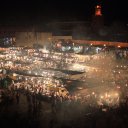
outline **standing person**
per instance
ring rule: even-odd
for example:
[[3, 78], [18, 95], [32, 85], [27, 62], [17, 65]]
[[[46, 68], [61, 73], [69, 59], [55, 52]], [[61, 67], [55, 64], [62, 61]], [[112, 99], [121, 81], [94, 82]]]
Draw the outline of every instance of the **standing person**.
[[20, 96], [20, 95], [17, 91], [16, 96], [16, 103], [19, 104]]

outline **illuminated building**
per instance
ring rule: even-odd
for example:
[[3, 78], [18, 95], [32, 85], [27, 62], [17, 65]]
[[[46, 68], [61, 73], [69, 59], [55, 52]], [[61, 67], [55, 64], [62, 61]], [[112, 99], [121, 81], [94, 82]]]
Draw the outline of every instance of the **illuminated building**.
[[17, 45], [27, 45], [31, 46], [34, 44], [41, 44], [52, 42], [52, 40], [57, 40], [61, 39], [68, 40], [83, 40], [83, 42], [89, 41], [88, 42], [94, 41], [97, 42], [97, 41], [104, 42], [104, 41], [111, 42], [127, 42], [128, 40], [128, 29], [127, 25], [123, 27], [119, 24], [115, 25], [107, 26], [104, 24], [104, 16], [102, 10], [102, 5], [98, 3], [99, 4], [96, 4], [94, 8], [94, 12], [91, 18], [86, 21], [68, 20], [45, 23], [41, 25], [36, 26], [38, 25], [33, 26], [29, 25], [20, 26], [16, 25], [12, 26], [7, 25], [5, 26], [0, 26], [0, 37], [8, 38], [12, 37], [10, 38], [16, 37], [16, 39]]
[[96, 5], [95, 8], [95, 13], [92, 18], [92, 27], [93, 31], [97, 31], [101, 29], [99, 28], [103, 28], [104, 24], [104, 18], [103, 18], [101, 5]]
[[95, 16], [102, 16], [101, 7], [101, 5], [97, 5], [95, 8]]

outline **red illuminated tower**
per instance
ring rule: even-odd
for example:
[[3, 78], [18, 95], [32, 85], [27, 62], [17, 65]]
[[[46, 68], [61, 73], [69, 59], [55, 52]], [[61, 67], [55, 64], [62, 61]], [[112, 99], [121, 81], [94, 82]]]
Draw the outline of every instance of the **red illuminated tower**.
[[95, 10], [95, 16], [102, 16], [101, 7], [101, 5], [96, 5]]
[[103, 25], [104, 22], [103, 21], [102, 8], [101, 4], [97, 4], [95, 7], [95, 12], [92, 19], [92, 27], [97, 30], [98, 29], [99, 29], [104, 26]]

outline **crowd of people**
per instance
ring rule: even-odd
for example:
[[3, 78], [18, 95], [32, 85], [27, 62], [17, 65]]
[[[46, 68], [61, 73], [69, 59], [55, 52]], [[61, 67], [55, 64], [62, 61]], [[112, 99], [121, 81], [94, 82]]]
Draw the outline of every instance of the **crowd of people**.
[[[57, 75], [56, 72], [50, 73], [40, 69], [47, 68], [51, 68], [55, 69], [59, 67], [54, 65], [57, 61], [57, 66], [61, 61], [65, 62], [62, 65], [66, 63], [65, 69], [68, 64], [73, 64], [74, 62], [78, 63], [81, 59], [83, 63], [87, 63], [91, 61], [97, 61], [101, 60], [106, 57], [106, 53], [104, 54], [88, 55], [80, 57], [80, 54], [73, 57], [71, 53], [66, 53], [60, 57], [61, 53], [55, 53], [52, 56], [51, 53], [46, 54], [42, 51], [31, 49], [24, 50], [18, 49], [14, 50], [8, 49], [2, 53], [0, 57], [2, 61], [0, 61], [1, 74], [0, 79], [1, 86], [0, 87], [0, 106], [8, 106], [12, 104], [20, 105], [22, 99], [20, 98], [24, 97], [26, 101], [27, 105], [28, 113], [31, 114], [37, 118], [41, 112], [41, 105], [43, 101], [49, 102], [51, 113], [57, 118], [56, 116], [60, 117], [61, 114], [61, 119], [58, 119], [59, 121], [66, 118], [72, 121], [79, 117], [83, 117], [77, 125], [75, 121], [71, 123], [73, 128], [79, 124], [79, 128], [82, 124], [82, 127], [86, 126], [85, 122], [80, 124], [80, 122], [87, 119], [84, 118], [92, 117], [91, 121], [93, 122], [92, 124], [99, 128], [98, 121], [97, 117], [102, 117], [102, 115], [96, 115], [100, 113], [105, 114], [104, 121], [111, 121], [108, 119], [113, 113], [116, 115], [112, 116], [112, 121], [117, 115], [119, 120], [121, 119], [119, 115], [127, 120], [128, 118], [125, 114], [126, 117], [123, 116], [123, 111], [128, 112], [128, 106], [127, 83], [123, 86], [122, 83], [119, 83], [119, 79], [115, 76], [121, 77], [121, 73], [117, 69], [118, 73], [114, 76], [115, 86], [113, 87], [103, 89], [102, 93], [95, 92], [94, 90], [86, 93], [82, 94], [71, 93], [70, 90], [67, 90], [66, 87], [62, 81], [53, 77]], [[117, 55], [121, 57], [119, 53], [117, 54], [116, 50], [112, 51], [112, 56], [118, 59]], [[51, 127], [53, 127], [54, 118], [50, 123]], [[67, 75], [60, 74], [57, 76], [67, 77]], [[125, 121], [121, 120], [121, 128], [124, 122]], [[13, 77], [8, 77], [11, 72]], [[11, 78], [10, 82], [7, 78]], [[128, 126], [127, 123], [123, 125]], [[21, 52], [22, 50], [27, 52]], [[111, 51], [107, 52], [111, 54]], [[86, 124], [88, 125], [89, 120]], [[105, 122], [104, 124], [109, 125]], [[85, 80], [86, 83], [86, 77]], [[118, 68], [120, 67], [115, 67]], [[92, 127], [94, 126], [89, 126]]]

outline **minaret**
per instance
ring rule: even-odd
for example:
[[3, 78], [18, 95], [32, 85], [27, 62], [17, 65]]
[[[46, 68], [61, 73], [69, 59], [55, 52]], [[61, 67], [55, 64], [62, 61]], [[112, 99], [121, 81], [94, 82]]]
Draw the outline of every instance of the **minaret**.
[[105, 23], [103, 21], [102, 8], [101, 4], [97, 4], [95, 7], [95, 12], [92, 19], [92, 27], [95, 29], [101, 29], [99, 28], [103, 27], [103, 23]]
[[101, 7], [101, 5], [96, 5], [95, 10], [95, 16], [102, 16]]

